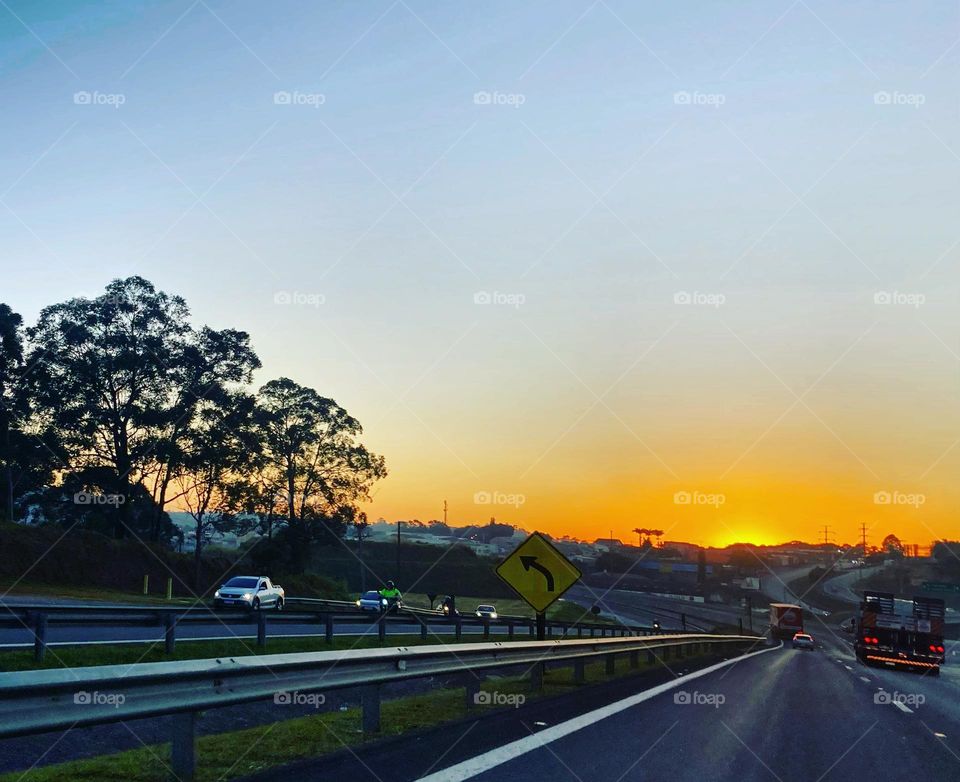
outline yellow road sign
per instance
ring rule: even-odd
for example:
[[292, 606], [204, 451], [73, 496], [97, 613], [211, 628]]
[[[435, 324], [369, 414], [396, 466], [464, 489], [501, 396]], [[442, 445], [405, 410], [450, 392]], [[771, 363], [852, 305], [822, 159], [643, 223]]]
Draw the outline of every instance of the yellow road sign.
[[538, 612], [542, 612], [581, 578], [581, 572], [543, 536], [534, 532], [496, 568], [496, 573], [522, 598]]

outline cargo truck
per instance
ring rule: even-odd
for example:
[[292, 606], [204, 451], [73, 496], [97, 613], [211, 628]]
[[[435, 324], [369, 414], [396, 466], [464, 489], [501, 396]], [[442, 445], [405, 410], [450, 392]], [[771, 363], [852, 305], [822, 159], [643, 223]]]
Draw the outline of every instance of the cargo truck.
[[941, 599], [915, 596], [910, 600], [896, 599], [892, 593], [866, 591], [854, 621], [854, 650], [858, 660], [864, 664], [919, 671], [937, 676], [944, 660], [943, 629], [946, 603]]
[[777, 639], [792, 639], [795, 634], [804, 632], [803, 619], [803, 609], [799, 605], [783, 603], [770, 603], [770, 629], [771, 637]]

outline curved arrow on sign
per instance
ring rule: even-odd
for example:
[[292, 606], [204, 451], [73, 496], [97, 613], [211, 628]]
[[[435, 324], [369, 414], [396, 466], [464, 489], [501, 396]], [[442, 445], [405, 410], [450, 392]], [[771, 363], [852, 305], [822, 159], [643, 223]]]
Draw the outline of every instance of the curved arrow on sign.
[[522, 565], [527, 572], [532, 568], [542, 573], [546, 580], [548, 592], [553, 592], [555, 587], [553, 574], [548, 569], [538, 562], [537, 556], [525, 556], [521, 555], [520, 558]]

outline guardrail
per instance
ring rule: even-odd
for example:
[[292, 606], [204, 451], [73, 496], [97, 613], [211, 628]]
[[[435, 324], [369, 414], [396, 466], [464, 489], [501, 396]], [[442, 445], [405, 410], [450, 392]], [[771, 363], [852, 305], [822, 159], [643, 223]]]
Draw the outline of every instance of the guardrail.
[[546, 666], [573, 665], [575, 681], [584, 682], [584, 665], [590, 660], [605, 659], [607, 674], [613, 674], [616, 656], [629, 655], [631, 667], [639, 667], [639, 655], [646, 652], [648, 663], [700, 652], [745, 653], [763, 641], [762, 637], [695, 634], [674, 634], [649, 637], [464, 644], [451, 648], [437, 646], [305, 653], [18, 672], [0, 675], [0, 737], [12, 737], [152, 717], [171, 715], [172, 770], [181, 782], [193, 779], [196, 751], [196, 718], [199, 711], [261, 700], [281, 701], [292, 692], [305, 693], [360, 688], [362, 725], [367, 734], [380, 730], [381, 685], [403, 680], [471, 673], [479, 675], [466, 686], [468, 701], [476, 691], [482, 673], [495, 669], [526, 667], [532, 689], [541, 690]]
[[[265, 648], [270, 624], [314, 623], [322, 625], [326, 643], [333, 643], [337, 624], [375, 624], [380, 643], [385, 643], [389, 628], [405, 625], [407, 629], [398, 631], [409, 634], [409, 626], [414, 625], [424, 641], [431, 631], [453, 634], [459, 642], [465, 628], [480, 628], [484, 639], [489, 639], [492, 631], [505, 632], [511, 641], [519, 631], [535, 636], [535, 620], [529, 617], [506, 616], [490, 619], [467, 615], [447, 616], [428, 609], [406, 608], [396, 613], [372, 614], [358, 610], [354, 603], [290, 597], [285, 604], [297, 606], [295, 610], [274, 611], [214, 610], [206, 606], [153, 606], [147, 607], [116, 605], [36, 605], [0, 606], [0, 626], [21, 627], [30, 630], [33, 636], [34, 659], [39, 662], [44, 659], [48, 645], [48, 628], [50, 624], [78, 625], [151, 626], [163, 628], [163, 640], [166, 654], [174, 654], [178, 625], [187, 623], [256, 624], [258, 647]], [[662, 631], [648, 626], [548, 620], [545, 627], [549, 638], [556, 634], [565, 637], [574, 632], [578, 638], [601, 636], [648, 635]], [[701, 632], [708, 629], [689, 621], [689, 628], [681, 632]], [[24, 648], [20, 645], [1, 645], [0, 649]], [[146, 639], [138, 643], [157, 643], [160, 639]]]

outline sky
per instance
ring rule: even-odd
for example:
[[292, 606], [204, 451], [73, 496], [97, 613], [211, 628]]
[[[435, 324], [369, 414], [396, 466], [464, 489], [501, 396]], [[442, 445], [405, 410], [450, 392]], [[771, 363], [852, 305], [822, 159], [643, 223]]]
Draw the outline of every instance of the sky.
[[1, 0], [0, 22], [0, 297], [31, 323], [45, 304], [99, 292], [111, 279], [138, 274], [187, 300], [197, 324], [246, 329], [263, 363], [256, 383], [284, 375], [336, 399], [364, 424], [366, 445], [386, 456], [390, 474], [365, 508], [372, 519], [440, 518], [447, 499], [451, 523], [498, 520], [559, 535], [632, 538], [635, 526], [663, 528], [666, 537], [716, 545], [801, 539], [857, 543], [862, 523], [874, 545], [890, 532], [921, 545], [958, 534], [960, 446], [958, 304], [960, 131], [960, 9], [955, 2], [740, 2], [631, 3], [620, 0], [529, 2], [110, 2]]

